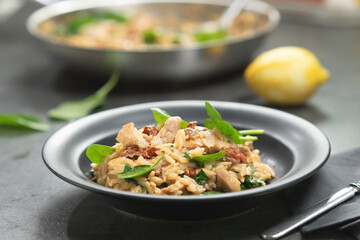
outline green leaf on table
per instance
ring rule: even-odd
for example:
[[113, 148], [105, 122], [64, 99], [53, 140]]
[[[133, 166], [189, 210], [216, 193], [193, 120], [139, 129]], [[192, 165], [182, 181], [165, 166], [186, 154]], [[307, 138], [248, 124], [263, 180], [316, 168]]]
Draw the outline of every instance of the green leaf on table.
[[201, 169], [199, 173], [195, 176], [194, 180], [200, 185], [202, 185], [206, 183], [209, 179], [209, 178], [205, 172]]
[[[151, 109], [153, 113], [154, 118], [157, 123], [164, 122], [169, 118], [171, 117], [167, 112], [159, 108], [151, 108]], [[180, 124], [180, 128], [183, 129], [187, 128], [188, 123], [186, 121], [182, 120]]]
[[33, 116], [24, 114], [0, 114], [0, 125], [7, 126], [11, 126], [20, 127], [33, 130], [40, 131], [46, 131], [50, 129], [49, 125], [46, 123]]
[[190, 157], [188, 148], [186, 149], [184, 153], [184, 157], [185, 157], [190, 160], [195, 161], [200, 167], [204, 167], [204, 164], [213, 161], [221, 161], [226, 154], [225, 152], [220, 152], [212, 154], [202, 155], [203, 156]]
[[128, 166], [125, 165], [124, 171], [121, 173], [119, 173], [117, 174], [118, 178], [123, 179], [135, 178], [143, 175], [149, 172], [155, 168], [158, 164], [162, 158], [160, 157], [152, 166], [148, 165], [142, 165], [131, 168], [129, 164]]
[[112, 147], [104, 145], [94, 144], [88, 147], [86, 151], [86, 155], [93, 163], [100, 164], [105, 157], [115, 152], [115, 149]]
[[97, 108], [103, 106], [106, 102], [107, 96], [111, 90], [115, 87], [118, 82], [119, 78], [119, 74], [116, 72], [112, 74], [112, 75], [108, 82], [93, 94], [86, 98], [81, 100], [75, 101], [71, 101], [65, 102], [52, 109], [48, 111], [48, 115], [51, 119], [60, 120], [65, 120], [69, 121], [77, 119], [88, 115], [93, 112]]

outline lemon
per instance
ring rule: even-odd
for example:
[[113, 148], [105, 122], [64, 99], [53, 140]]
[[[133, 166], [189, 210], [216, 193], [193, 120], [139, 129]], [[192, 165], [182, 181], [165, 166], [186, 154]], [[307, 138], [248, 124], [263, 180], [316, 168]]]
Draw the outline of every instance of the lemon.
[[288, 46], [290, 47], [281, 47], [270, 50], [258, 56], [246, 69], [244, 75], [246, 84], [257, 94], [274, 104], [281, 105], [298, 105], [303, 103], [311, 96], [315, 93], [318, 87], [329, 79], [330, 74], [321, 64], [317, 57], [311, 52], [305, 48]]

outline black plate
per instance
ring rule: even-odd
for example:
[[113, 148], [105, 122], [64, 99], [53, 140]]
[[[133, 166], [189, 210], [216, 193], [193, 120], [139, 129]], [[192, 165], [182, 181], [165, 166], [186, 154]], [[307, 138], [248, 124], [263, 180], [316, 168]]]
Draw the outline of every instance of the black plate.
[[196, 120], [201, 124], [207, 117], [204, 101], [168, 101], [140, 104], [118, 108], [97, 113], [71, 123], [54, 133], [45, 143], [42, 152], [43, 158], [46, 165], [53, 173], [62, 179], [74, 185], [94, 192], [105, 203], [124, 211], [138, 215], [155, 218], [166, 219], [205, 219], [228, 216], [247, 210], [268, 199], [276, 193], [301, 181], [312, 175], [324, 165], [330, 154], [330, 145], [328, 139], [316, 126], [305, 120], [284, 112], [259, 106], [229, 102], [211, 101], [212, 105], [219, 111], [224, 119], [238, 129], [265, 129], [265, 135], [260, 135], [254, 146], [259, 149], [262, 161], [274, 168], [277, 176], [267, 186], [239, 192], [203, 196], [162, 196], [138, 194], [115, 190], [98, 185], [90, 180], [90, 162], [85, 155], [86, 148], [93, 143], [111, 145], [115, 144], [115, 137], [122, 125], [133, 121], [138, 128], [155, 122], [150, 107], [158, 107], [164, 109], [171, 115], [178, 115], [187, 121]]

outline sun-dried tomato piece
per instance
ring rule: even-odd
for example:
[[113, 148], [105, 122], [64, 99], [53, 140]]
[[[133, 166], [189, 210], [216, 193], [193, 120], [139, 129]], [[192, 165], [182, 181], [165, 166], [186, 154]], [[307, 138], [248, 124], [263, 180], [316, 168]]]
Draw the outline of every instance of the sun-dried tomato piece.
[[141, 154], [141, 152], [138, 146], [130, 146], [128, 149], [121, 153], [121, 156], [124, 157], [125, 157], [133, 159], [137, 159]]
[[157, 135], [159, 131], [156, 127], [148, 125], [148, 126], [143, 127], [143, 133], [150, 136], [155, 136]]
[[185, 171], [185, 175], [186, 175], [192, 178], [196, 178], [194, 177], [202, 170], [200, 169], [194, 169], [186, 168]]
[[221, 149], [220, 152], [225, 152], [226, 154], [223, 160], [223, 161], [232, 162], [232, 166], [233, 165], [240, 163], [248, 163], [247, 158], [247, 157], [243, 151], [242, 149], [232, 148], [223, 148], [225, 149]]
[[143, 149], [141, 149], [141, 156], [143, 156], [145, 158], [149, 159], [157, 156], [156, 151], [158, 150], [157, 148], [153, 146], [148, 146], [150, 147], [147, 147]]
[[197, 125], [197, 121], [192, 121], [187, 124], [187, 128], [190, 128], [195, 129], [195, 128]]

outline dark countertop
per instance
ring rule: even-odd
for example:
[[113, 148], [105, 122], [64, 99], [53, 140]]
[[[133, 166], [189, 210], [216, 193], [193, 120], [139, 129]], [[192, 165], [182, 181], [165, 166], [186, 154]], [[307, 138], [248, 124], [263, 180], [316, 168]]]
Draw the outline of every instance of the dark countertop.
[[[220, 220], [201, 222], [170, 222], [150, 220], [117, 212], [97, 202], [91, 193], [68, 184], [53, 175], [43, 164], [41, 156], [41, 148], [45, 139], [66, 123], [50, 121], [46, 117], [46, 111], [63, 101], [82, 98], [94, 92], [106, 79], [72, 71], [62, 62], [49, 55], [41, 45], [26, 32], [25, 21], [28, 15], [39, 6], [29, 1], [20, 11], [4, 22], [0, 22], [0, 113], [15, 112], [29, 113], [37, 116], [51, 124], [51, 130], [45, 133], [10, 129], [0, 127], [0, 215], [0, 230], [2, 239], [112, 239], [141, 239], [146, 237], [164, 239], [172, 235], [171, 239], [221, 239], [258, 239], [256, 232], [286, 217], [289, 213], [284, 202], [279, 198], [275, 201], [261, 206], [238, 216]], [[334, 153], [358, 146], [360, 141], [359, 127], [360, 119], [360, 79], [360, 32], [358, 28], [336, 28], [288, 23], [284, 20], [257, 53], [276, 47], [287, 45], [301, 46], [309, 49], [315, 53], [332, 75], [330, 81], [319, 89], [316, 95], [304, 106], [279, 109], [292, 113], [308, 120], [320, 128], [329, 138]], [[171, 86], [149, 91], [145, 88], [137, 89], [132, 85], [118, 86], [110, 95], [106, 108], [110, 108], [150, 101], [185, 99], [209, 99], [249, 103], [274, 107], [267, 104], [249, 91], [242, 78], [242, 74], [238, 73], [207, 84], [187, 84], [183, 86]], [[331, 237], [339, 239], [352, 239], [347, 235], [331, 229], [302, 236], [297, 232], [284, 239], [327, 239]]]

